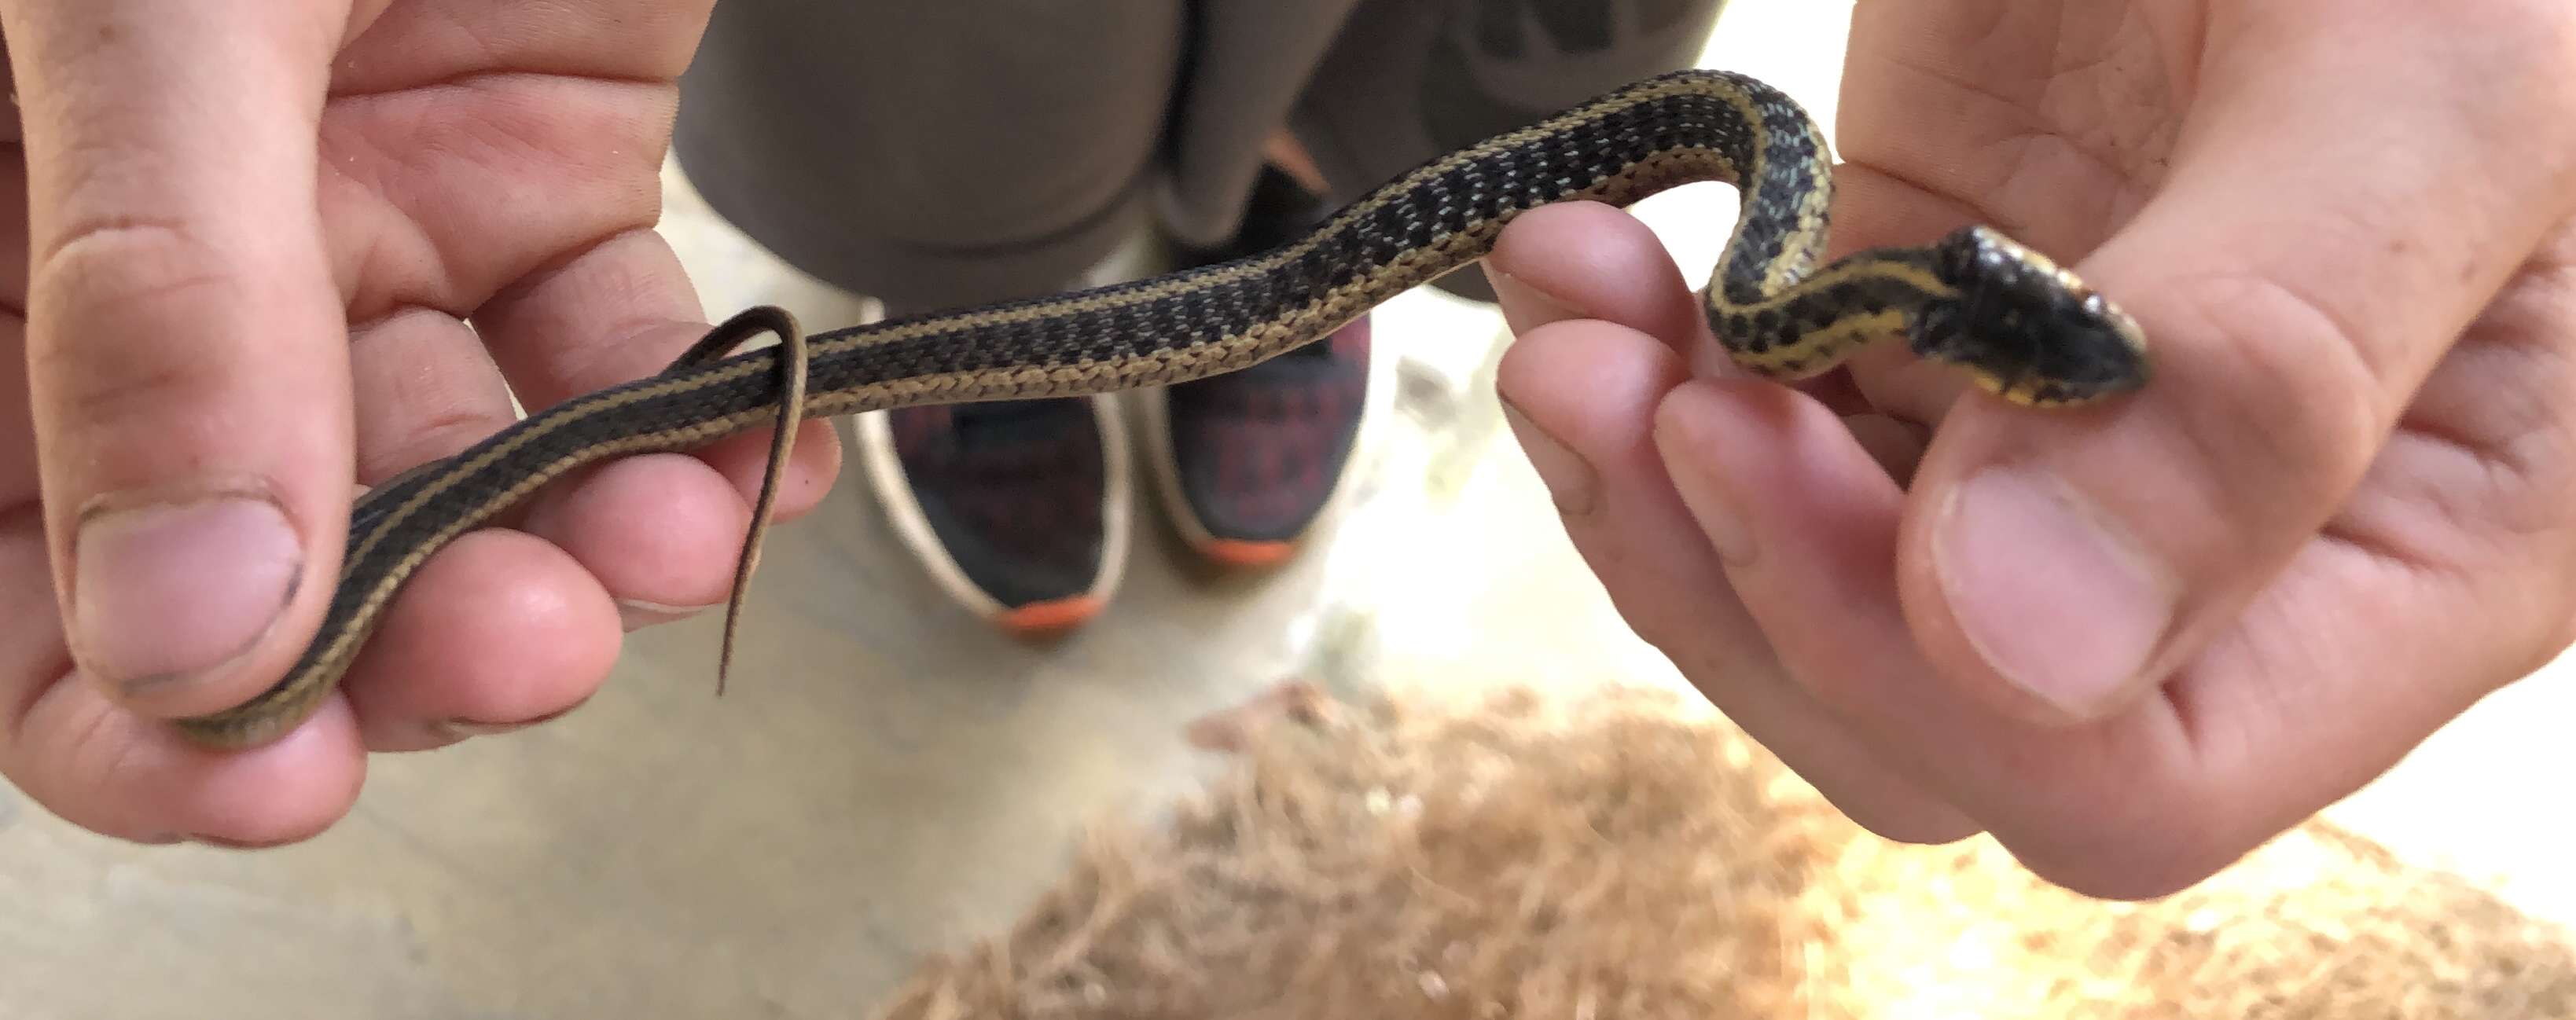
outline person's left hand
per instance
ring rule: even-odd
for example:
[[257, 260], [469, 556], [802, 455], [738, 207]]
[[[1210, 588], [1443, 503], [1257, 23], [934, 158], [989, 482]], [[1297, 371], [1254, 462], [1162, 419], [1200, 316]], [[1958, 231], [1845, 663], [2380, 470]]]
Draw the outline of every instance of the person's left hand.
[[[0, 0], [0, 43], [17, 89], [0, 121], [0, 184], [19, 192], [20, 216], [0, 216], [0, 334], [23, 353], [20, 375], [0, 388], [0, 777], [72, 825], [126, 840], [266, 847], [311, 838], [347, 815], [376, 753], [421, 750], [560, 717], [603, 686], [627, 631], [715, 606], [726, 596], [772, 434], [739, 435], [694, 453], [637, 455], [572, 473], [420, 563], [341, 682], [312, 717], [270, 744], [235, 752], [196, 745], [168, 721], [234, 707], [278, 681], [312, 641], [340, 573], [354, 494], [489, 436], [531, 410], [656, 372], [706, 332], [706, 315], [675, 252], [655, 230], [680, 75], [696, 51], [712, 0], [273, 0], [206, 4], [130, 0]], [[816, 506], [840, 463], [828, 423], [808, 422], [780, 488], [779, 520]]]

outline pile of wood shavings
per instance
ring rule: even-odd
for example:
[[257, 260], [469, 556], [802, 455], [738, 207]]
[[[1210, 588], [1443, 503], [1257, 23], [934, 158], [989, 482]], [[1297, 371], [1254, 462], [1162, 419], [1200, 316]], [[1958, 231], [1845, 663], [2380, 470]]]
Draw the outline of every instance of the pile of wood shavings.
[[1617, 688], [1566, 697], [1532, 692], [1348, 706], [1293, 688], [1201, 727], [1196, 738], [1237, 755], [1236, 767], [1160, 831], [1108, 830], [1087, 844], [1062, 882], [1009, 933], [928, 965], [877, 1015], [887, 1020], [1499, 1018], [2323, 1018], [2576, 1017], [2576, 939], [2449, 875], [2410, 869], [2368, 843], [2312, 822], [2199, 887], [2153, 904], [2109, 904], [2076, 896], [2034, 879], [1985, 839], [1931, 849], [1890, 844], [1856, 828], [1706, 706], [1659, 691]]

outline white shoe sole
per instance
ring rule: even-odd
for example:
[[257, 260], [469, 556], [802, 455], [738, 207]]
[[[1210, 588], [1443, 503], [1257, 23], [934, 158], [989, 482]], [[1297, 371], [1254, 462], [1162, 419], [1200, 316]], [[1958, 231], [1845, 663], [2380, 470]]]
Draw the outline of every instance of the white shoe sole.
[[[934, 581], [952, 598], [986, 621], [1006, 627], [1019, 608], [1005, 606], [971, 579], [939, 539], [904, 472], [891, 435], [888, 412], [878, 411], [854, 416], [853, 426], [861, 462], [874, 495], [899, 537], [921, 561]], [[1115, 402], [1106, 396], [1091, 397], [1103, 448], [1105, 479], [1102, 519], [1104, 528], [1101, 568], [1089, 589], [1069, 598], [1105, 604], [1121, 583], [1132, 540], [1134, 491], [1131, 457]]]

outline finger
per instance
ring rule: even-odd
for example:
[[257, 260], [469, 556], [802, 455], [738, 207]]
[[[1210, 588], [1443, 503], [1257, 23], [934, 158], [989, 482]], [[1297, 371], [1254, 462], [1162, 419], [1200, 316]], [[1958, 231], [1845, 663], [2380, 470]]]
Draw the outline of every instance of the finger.
[[357, 480], [372, 487], [428, 461], [453, 455], [515, 421], [512, 396], [471, 329], [459, 319], [437, 310], [411, 307], [351, 329], [351, 372], [357, 399], [355, 423]]
[[311, 838], [347, 815], [364, 780], [365, 757], [351, 752], [358, 739], [345, 701], [330, 700], [305, 724], [270, 745], [238, 752], [212, 752], [108, 699], [100, 686], [57, 677], [26, 710], [6, 752], [11, 783], [73, 825], [113, 837], [149, 843], [191, 840], [236, 847], [283, 845]]
[[[1566, 202], [1531, 210], [1516, 221], [1513, 237], [1545, 239], [1543, 243], [1524, 240], [1484, 263], [1488, 276], [1510, 292], [1496, 292], [1507, 324], [1519, 329], [1560, 318], [1590, 318], [1627, 324], [1663, 340], [1698, 378], [1743, 375], [1708, 327], [1702, 303], [1651, 229], [1624, 210], [1598, 202]], [[1798, 382], [1793, 386], [1853, 415], [1875, 413], [1844, 373], [1832, 372]], [[1510, 271], [1544, 275], [1562, 294], [1550, 294], [1512, 281]]]
[[1726, 556], [1747, 554], [1733, 535], [1707, 532], [1679, 500], [1653, 440], [1653, 411], [1663, 394], [1690, 380], [1683, 363], [1653, 337], [1595, 320], [1571, 320], [1538, 327], [1517, 339], [1498, 375], [1515, 435], [1556, 498], [1569, 537], [1631, 628], [1661, 651], [1715, 704], [1858, 823], [1893, 840], [1945, 843], [1976, 831], [1963, 815], [1886, 765], [1786, 675], [1769, 647], [1768, 625], [1750, 619], [1729, 580]]
[[1954, 413], [1928, 455], [1907, 531], [1904, 589], [1926, 647], [1955, 681], [2037, 719], [2095, 719], [2120, 710], [2230, 622], [2349, 495], [2424, 375], [2552, 225], [2576, 205], [2572, 90], [2507, 86], [2525, 66], [2533, 80], [2563, 81], [2568, 13], [2527, 4], [2543, 54], [2478, 33], [2473, 43], [2437, 27], [2449, 15], [2402, 3], [2370, 2], [2369, 13], [2304, 4], [2233, 6], [2206, 67], [2188, 141], [2159, 194], [2081, 270], [2145, 324], [2157, 377], [2135, 398], [2093, 413], [2033, 413], [1982, 399]]
[[[19, 496], [0, 517], [0, 619], [10, 620], [11, 638], [0, 649], [0, 774], [37, 803], [80, 826], [112, 836], [152, 843], [195, 837], [229, 845], [261, 845], [292, 841], [319, 831], [348, 810], [364, 767], [342, 707], [326, 706], [323, 721], [281, 744], [248, 755], [212, 756], [179, 742], [175, 733], [119, 708], [101, 686], [75, 678], [61, 634], [61, 613], [51, 581], [43, 509], [36, 500], [33, 428], [24, 402], [9, 402], [0, 418], [0, 478], [19, 488]], [[26, 393], [24, 360], [0, 359], [0, 392]], [[12, 349], [22, 344], [23, 327], [15, 317], [0, 317], [0, 333]]]
[[1690, 285], [1649, 227], [1625, 211], [1602, 203], [1568, 201], [1523, 213], [1499, 238], [1485, 265], [1507, 325], [1516, 335], [1553, 321], [1589, 319], [1618, 323], [1648, 335], [1673, 341], [1673, 352], [1696, 362], [1707, 354], [1697, 343], [1709, 334]]
[[344, 687], [369, 748], [385, 752], [439, 747], [467, 737], [506, 731], [561, 716], [589, 698], [607, 678], [620, 648], [620, 624], [610, 599], [584, 567], [550, 542], [522, 532], [489, 527], [462, 537], [424, 564], [406, 598], [394, 603], [356, 662]]
[[[1514, 433], [1555, 498], [1570, 539], [1633, 629], [1669, 656], [1729, 717], [1745, 727], [1849, 816], [1891, 839], [1946, 842], [1975, 831], [1959, 813], [1881, 764], [1803, 691], [1783, 677], [1761, 630], [1753, 626], [1728, 583], [1721, 553], [1681, 504], [1652, 441], [1653, 408], [1691, 373], [1677, 349], [1702, 333], [1691, 296], [1650, 232], [1623, 212], [1597, 207], [1535, 211], [1505, 232], [1487, 269], [1517, 338], [1499, 366], [1497, 383]], [[1664, 331], [1660, 338], [1624, 323], [1649, 323]], [[1603, 318], [1581, 318], [1576, 308], [1593, 310]]]
[[[593, 694], [620, 646], [616, 630], [592, 625], [614, 614], [598, 582], [560, 550], [520, 533], [491, 528], [464, 536], [430, 559], [406, 586], [342, 681], [365, 744], [378, 752], [436, 747], [466, 736], [559, 715]], [[370, 486], [426, 462], [454, 455], [514, 421], [511, 395], [477, 336], [460, 320], [437, 310], [410, 308], [352, 330], [352, 373], [359, 396], [357, 426], [359, 479]]]
[[334, 91], [345, 94], [380, 95], [449, 82], [474, 69], [501, 68], [558, 78], [668, 84], [689, 65], [714, 0], [597, 0], [576, 4], [532, 4], [507, 0], [451, 0], [437, 4], [373, 2], [382, 8], [350, 42], [334, 72]]
[[[120, 707], [101, 685], [74, 680], [67, 654], [58, 642], [24, 639], [6, 643], [8, 676], [36, 678], [11, 684], [0, 720], [0, 770], [19, 791], [72, 824], [116, 838], [149, 842], [194, 838], [227, 845], [268, 845], [296, 841], [321, 831], [350, 810], [364, 775], [364, 762], [346, 705], [336, 699], [324, 705], [311, 722], [274, 743], [241, 753], [213, 753], [190, 743], [175, 730]], [[44, 579], [48, 551], [42, 523], [32, 506], [0, 523], [0, 610], [22, 634], [58, 633], [57, 603]]]
[[[2095, 726], [2037, 730], [1936, 684], [1908, 629], [1895, 589], [1895, 545], [1904, 497], [1825, 407], [1792, 392], [1754, 380], [1687, 383], [1659, 408], [1656, 440], [1691, 513], [1713, 533], [1733, 532], [1749, 554], [1729, 561], [1730, 579], [1799, 684], [1836, 712], [1889, 766], [1912, 778], [1997, 835], [2039, 873], [2090, 894], [2117, 897], [2154, 895], [2177, 873], [2216, 865], [2157, 857], [2178, 842], [2199, 837], [2172, 820], [2161, 841], [2137, 840], [2152, 812], [2135, 795], [2108, 796], [2095, 780], [2116, 774], [2168, 782], [2190, 775], [2188, 745], [2170, 713], [2136, 713]], [[2086, 867], [2113, 861], [2129, 871]]]
[[334, 96], [323, 117], [320, 203], [330, 225], [335, 276], [350, 286], [348, 317], [375, 320], [410, 304], [470, 315], [502, 291], [552, 271], [582, 253], [634, 231], [649, 230], [659, 210], [659, 173], [677, 103], [667, 82], [581, 79], [494, 71], [479, 64], [447, 68], [444, 77], [461, 83], [386, 93]]
[[740, 488], [703, 461], [683, 455], [654, 455], [614, 461], [582, 476], [579, 483], [539, 503], [525, 521], [527, 530], [556, 542], [581, 561], [615, 599], [616, 611], [629, 631], [694, 616], [720, 604], [728, 594], [751, 513]]
[[282, 672], [312, 632], [334, 576], [351, 492], [346, 336], [314, 206], [314, 126], [344, 7], [313, 2], [168, 5], [127, 0], [8, 4], [0, 10], [17, 80], [28, 164], [30, 272], [27, 362], [47, 521], [72, 649], [84, 672], [118, 697], [158, 715], [213, 710], [239, 702]]
[[[528, 529], [561, 545], [600, 579], [631, 621], [641, 624], [688, 614], [725, 599], [766, 459], [771, 432], [759, 430], [719, 442], [693, 455], [644, 455], [582, 474], [539, 499], [529, 511]], [[554, 272], [505, 293], [476, 316], [496, 361], [531, 409], [660, 371], [708, 329], [678, 262], [659, 235], [637, 230], [607, 241]], [[825, 421], [809, 421], [800, 428], [777, 499], [778, 520], [794, 520], [819, 503], [839, 465], [838, 436]]]

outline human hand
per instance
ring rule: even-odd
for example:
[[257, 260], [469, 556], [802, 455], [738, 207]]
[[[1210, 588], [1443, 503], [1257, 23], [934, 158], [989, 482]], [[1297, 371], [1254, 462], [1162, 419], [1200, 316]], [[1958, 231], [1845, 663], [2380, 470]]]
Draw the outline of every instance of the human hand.
[[1498, 380], [1518, 434], [1563, 509], [1567, 530], [1626, 618], [1725, 710], [1863, 825], [1902, 841], [1947, 841], [1986, 830], [2040, 876], [2094, 896], [2149, 897], [2190, 885], [2367, 782], [2480, 697], [2533, 671], [2576, 640], [2576, 78], [2576, 10], [2550, 0], [2033, 3], [2010, 0], [1859, 0], [1840, 110], [1836, 254], [1986, 221], [2066, 262], [2144, 324], [2155, 377], [2142, 392], [2093, 408], [2036, 411], [2002, 403], [1890, 345], [1820, 384], [1792, 389], [1725, 371], [1682, 276], [1641, 224], [1598, 205], [1538, 210], [1507, 229], [1488, 265], [1517, 338]]
[[[20, 107], [0, 169], [28, 197], [0, 228], [7, 333], [24, 339], [23, 379], [10, 381], [0, 523], [0, 773], [72, 823], [123, 838], [263, 845], [321, 832], [354, 802], [368, 752], [425, 748], [567, 712], [601, 684], [628, 628], [723, 599], [770, 437], [742, 435], [701, 456], [637, 456], [559, 483], [507, 524], [462, 537], [422, 567], [328, 706], [283, 741], [245, 753], [214, 753], [185, 742], [163, 720], [235, 706], [279, 678], [311, 637], [334, 585], [353, 493], [419, 463], [456, 452], [513, 420], [512, 391], [530, 409], [656, 371], [707, 329], [689, 281], [654, 227], [678, 76], [694, 51], [712, 0], [520, 4], [478, 0], [326, 0], [173, 4], [127, 0], [4, 0], [0, 15]], [[811, 509], [839, 464], [832, 431], [807, 427], [777, 506], [783, 519]]]

